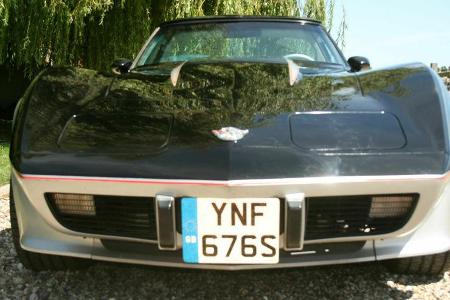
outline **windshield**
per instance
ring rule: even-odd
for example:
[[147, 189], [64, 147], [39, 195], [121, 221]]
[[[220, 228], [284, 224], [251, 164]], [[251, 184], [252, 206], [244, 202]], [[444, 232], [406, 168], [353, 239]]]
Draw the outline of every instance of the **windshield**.
[[337, 49], [321, 26], [291, 22], [229, 22], [225, 23], [206, 23], [183, 25], [175, 25], [162, 28], [146, 47], [138, 59], [136, 66], [151, 65], [170, 62], [199, 61], [228, 61], [273, 62], [286, 62], [286, 59], [308, 61], [309, 65], [317, 63], [317, 67], [328, 65], [336, 65], [341, 66], [345, 64]]

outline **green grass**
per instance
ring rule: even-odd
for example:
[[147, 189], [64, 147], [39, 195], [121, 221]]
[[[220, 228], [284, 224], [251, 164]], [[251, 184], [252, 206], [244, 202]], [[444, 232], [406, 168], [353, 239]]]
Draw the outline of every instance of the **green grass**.
[[7, 121], [0, 120], [0, 185], [8, 184], [10, 176], [9, 149], [10, 130], [11, 122]]

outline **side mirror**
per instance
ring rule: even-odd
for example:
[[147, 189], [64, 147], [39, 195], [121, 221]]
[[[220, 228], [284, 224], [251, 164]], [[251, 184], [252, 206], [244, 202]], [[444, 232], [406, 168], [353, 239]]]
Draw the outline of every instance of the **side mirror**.
[[369, 60], [367, 58], [359, 56], [353, 56], [355, 57], [350, 57], [348, 60], [348, 62], [351, 67], [351, 71], [353, 72], [357, 72], [370, 69], [371, 68]]
[[112, 72], [115, 74], [121, 74], [128, 73], [133, 62], [131, 60], [127, 59], [118, 59], [112, 63]]

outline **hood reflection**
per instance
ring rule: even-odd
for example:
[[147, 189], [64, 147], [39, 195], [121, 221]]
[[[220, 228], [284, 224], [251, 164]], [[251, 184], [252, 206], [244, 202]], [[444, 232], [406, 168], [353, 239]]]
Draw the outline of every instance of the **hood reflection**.
[[[118, 176], [124, 177], [228, 179], [233, 178], [267, 178], [379, 173], [408, 173], [423, 170], [431, 171], [442, 166], [440, 154], [428, 154], [420, 159], [414, 157], [414, 165], [410, 163], [413, 158], [404, 153], [439, 153], [445, 146], [440, 118], [429, 119], [424, 116], [440, 114], [439, 101], [431, 102], [423, 99], [417, 91], [426, 89], [434, 83], [423, 66], [410, 66], [393, 70], [375, 70], [357, 75], [344, 71], [315, 74], [304, 73], [302, 79], [291, 86], [289, 80], [289, 69], [287, 63], [203, 63], [187, 62], [182, 66], [175, 87], [171, 80], [171, 72], [179, 63], [167, 64], [137, 69], [133, 72], [116, 77], [90, 70], [74, 68], [48, 69], [37, 81], [26, 104], [28, 113], [23, 121], [23, 134], [15, 145], [15, 167], [29, 172], [57, 174], [66, 169], [76, 175]], [[370, 152], [356, 158], [350, 153], [321, 149], [321, 153], [303, 149], [292, 142], [292, 126], [297, 126], [289, 120], [294, 113], [311, 111], [344, 112], [390, 112], [404, 129], [408, 144], [401, 149], [395, 149], [403, 159], [396, 154], [373, 156]], [[210, 132], [225, 127], [234, 127], [250, 131], [238, 143], [220, 141]], [[319, 132], [321, 126], [301, 126], [309, 129], [308, 136], [323, 140], [312, 142], [326, 146], [327, 133]], [[349, 134], [342, 134], [343, 138], [352, 138], [351, 129]], [[383, 166], [377, 171], [373, 164]], [[177, 169], [177, 175], [172, 174], [173, 168]], [[357, 136], [363, 136], [361, 127]], [[358, 141], [353, 141], [351, 145], [358, 145]], [[389, 171], [385, 166], [389, 162]]]

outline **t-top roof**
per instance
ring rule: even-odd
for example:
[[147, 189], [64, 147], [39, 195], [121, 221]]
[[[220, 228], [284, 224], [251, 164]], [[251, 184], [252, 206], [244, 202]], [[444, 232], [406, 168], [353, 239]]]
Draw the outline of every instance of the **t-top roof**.
[[218, 22], [216, 23], [231, 22], [247, 22], [251, 21], [256, 22], [290, 22], [309, 23], [318, 25], [322, 23], [316, 20], [305, 18], [296, 17], [274, 16], [250, 16], [234, 15], [229, 16], [211, 16], [197, 17], [178, 19], [161, 23], [160, 26], [174, 25], [178, 25], [204, 23], [211, 23]]

